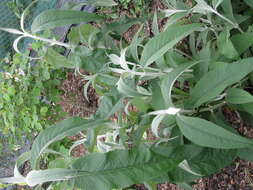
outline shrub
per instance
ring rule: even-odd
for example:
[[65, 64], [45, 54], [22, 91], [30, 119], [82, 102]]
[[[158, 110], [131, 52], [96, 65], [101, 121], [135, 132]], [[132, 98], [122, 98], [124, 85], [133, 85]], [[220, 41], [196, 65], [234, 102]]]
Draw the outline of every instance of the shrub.
[[1, 132], [4, 136], [4, 141], [8, 141], [7, 143], [14, 146], [23, 139], [23, 136], [30, 140], [43, 129], [45, 125], [50, 125], [61, 118], [63, 116], [63, 112], [58, 104], [60, 100], [60, 91], [58, 88], [61, 80], [65, 77], [63, 71], [53, 69], [46, 61], [40, 61], [35, 63], [29, 60], [28, 58], [16, 53], [13, 57], [9, 56], [2, 60], [2, 71], [0, 74], [0, 87], [1, 91], [0, 100], [0, 119]]
[[[88, 118], [68, 118], [44, 130], [36, 139], [30, 152], [21, 157], [22, 162], [18, 160], [17, 167], [25, 161], [30, 160], [33, 170], [25, 177], [17, 172], [14, 178], [2, 179], [2, 182], [25, 183], [31, 186], [40, 185], [46, 182], [56, 182], [61, 181], [70, 188], [91, 189], [107, 189], [124, 188], [137, 183], [144, 183], [151, 188], [154, 184], [166, 181], [181, 185], [187, 186], [196, 179], [213, 174], [229, 164], [238, 156], [244, 159], [252, 159], [252, 140], [242, 136], [226, 122], [221, 112], [224, 106], [236, 112], [242, 116], [246, 114], [251, 119], [252, 95], [244, 89], [251, 84], [251, 74], [253, 70], [251, 47], [253, 43], [252, 39], [252, 4], [248, 1], [211, 1], [197, 0], [191, 4], [180, 1], [164, 1], [169, 8], [154, 14], [151, 19], [150, 15], [143, 15], [137, 18], [122, 17], [107, 23], [107, 16], [93, 13], [84, 13], [72, 10], [47, 10], [33, 20], [31, 37], [49, 43], [63, 46], [72, 49], [69, 57], [63, 57], [50, 48], [44, 58], [50, 57], [53, 63], [65, 63], [61, 66], [73, 67], [78, 71], [83, 68], [91, 74], [85, 77], [88, 82], [86, 87], [90, 84], [101, 97], [99, 107], [96, 113]], [[68, 162], [63, 163], [59, 168], [40, 170], [39, 161], [42, 155], [49, 152], [54, 153], [48, 149], [52, 143], [59, 141], [66, 137], [86, 130], [85, 144], [90, 153], [77, 159], [66, 155]], [[39, 38], [35, 33], [46, 29], [50, 29], [68, 24], [76, 24], [84, 21], [89, 22], [97, 22], [99, 27], [89, 24], [78, 26], [69, 33], [69, 44], [62, 44], [52, 40]], [[134, 25], [140, 26], [129, 44], [125, 39], [123, 34]], [[152, 32], [154, 37], [147, 36], [144, 30], [152, 18]], [[168, 17], [163, 29], [158, 28], [158, 21]], [[21, 31], [16, 33], [23, 35], [29, 34]]]

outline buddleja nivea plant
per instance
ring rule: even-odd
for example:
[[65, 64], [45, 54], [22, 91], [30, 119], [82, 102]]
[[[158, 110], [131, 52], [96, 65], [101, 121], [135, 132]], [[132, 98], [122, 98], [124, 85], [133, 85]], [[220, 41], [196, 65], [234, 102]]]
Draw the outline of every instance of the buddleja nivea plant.
[[[101, 97], [99, 107], [96, 113], [88, 118], [71, 117], [44, 130], [34, 141], [31, 151], [21, 156], [15, 168], [15, 174], [13, 178], [0, 179], [4, 183], [16, 183], [39, 187], [46, 182], [59, 183], [66, 188], [105, 190], [126, 188], [137, 183], [143, 183], [150, 189], [156, 189], [155, 184], [167, 181], [189, 189], [191, 182], [199, 178], [212, 174], [229, 165], [237, 156], [249, 160], [253, 159], [252, 140], [242, 136], [230, 126], [221, 112], [224, 106], [236, 112], [244, 121], [252, 121], [253, 96], [244, 89], [252, 83], [253, 60], [251, 49], [253, 42], [252, 19], [252, 3], [247, 0], [243, 2], [225, 0], [195, 0], [192, 5], [183, 1], [163, 0], [169, 8], [154, 14], [152, 24], [152, 30], [154, 37], [147, 36], [144, 31], [151, 15], [135, 18], [123, 17], [107, 23], [106, 17], [92, 13], [84, 13], [72, 10], [49, 10], [42, 13], [35, 19], [32, 25], [30, 37], [37, 36], [39, 31], [69, 24], [76, 24], [85, 21], [99, 22], [99, 27], [89, 24], [85, 24], [72, 28], [68, 36], [69, 43], [63, 46], [71, 49], [69, 56], [65, 57], [59, 54], [51, 47], [47, 49], [44, 59], [52, 63], [62, 62], [63, 66], [73, 67], [78, 73], [81, 68], [87, 70], [91, 74], [83, 77], [88, 81], [85, 90], [91, 85]], [[63, 155], [49, 148], [53, 143], [69, 136], [74, 135], [82, 131], [86, 131], [84, 139], [75, 143], [70, 149], [70, 155]], [[40, 162], [46, 154], [54, 154], [58, 155], [55, 161], [56, 168], [40, 169]], [[85, 144], [88, 152], [85, 156], [78, 158], [71, 157], [71, 149], [81, 143]], [[138, 24], [139, 28], [130, 43], [124, 40], [123, 35], [133, 24]], [[32, 169], [27, 176], [21, 175], [18, 169], [27, 159], [31, 162]], [[157, 20], [168, 17], [163, 29], [159, 29]], [[43, 39], [36, 37], [36, 39], [58, 45], [62, 44]], [[114, 6], [113, 2], [108, 0], [108, 4]]]

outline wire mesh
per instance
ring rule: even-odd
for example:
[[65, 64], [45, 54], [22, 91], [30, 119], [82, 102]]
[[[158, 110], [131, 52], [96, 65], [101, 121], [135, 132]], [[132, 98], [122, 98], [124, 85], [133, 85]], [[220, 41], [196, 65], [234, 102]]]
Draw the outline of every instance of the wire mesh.
[[[7, 2], [8, 4], [9, 0], [1, 0], [0, 5], [0, 19], [1, 17], [0, 26], [3, 27], [14, 28], [18, 28], [19, 22], [18, 18], [16, 16], [10, 9], [7, 5]], [[11, 34], [10, 34], [0, 31], [0, 57], [2, 57], [10, 50], [12, 46], [11, 42], [14, 40], [14, 36]]]
[[[2, 27], [19, 29], [20, 24], [19, 23], [19, 19], [11, 9], [8, 5], [8, 4], [16, 0], [0, 0], [0, 26]], [[48, 9], [53, 8], [56, 6], [57, 0], [49, 0], [47, 1], [43, 1], [36, 3], [36, 5], [32, 7], [28, 16], [26, 19], [26, 25], [29, 26], [34, 17], [44, 10]], [[0, 58], [4, 57], [7, 53], [12, 51], [12, 45], [14, 40], [16, 36], [15, 35], [0, 31]], [[20, 3], [25, 7], [30, 4], [33, 0], [19, 0]], [[25, 46], [26, 45], [23, 45], [28, 43], [27, 39], [21, 46]]]
[[[4, 149], [0, 149], [0, 177], [13, 176], [13, 167], [17, 158], [21, 153], [29, 150], [31, 145], [24, 135], [24, 142], [20, 142], [21, 149], [14, 154], [12, 150], [10, 150], [8, 144], [2, 143], [6, 137], [2, 135], [0, 130], [0, 140]], [[18, 1], [26, 4], [24, 5], [26, 6], [34, 0], [0, 0], [0, 27], [6, 27], [19, 29], [19, 19], [7, 5], [7, 3], [14, 1]], [[62, 8], [66, 3], [71, 2], [79, 3], [77, 2], [85, 2], [85, 0], [46, 0], [41, 1], [31, 8], [31, 11], [27, 18], [25, 23], [28, 28], [28, 30], [33, 18], [44, 10], [52, 8]], [[12, 47], [13, 41], [16, 36], [12, 34], [5, 33], [0, 31], [0, 58], [5, 56], [7, 53], [12, 51]], [[68, 27], [63, 27], [56, 31], [57, 34], [64, 37], [69, 29], [69, 25]], [[82, 11], [93, 12], [95, 8], [94, 7], [86, 6]], [[8, 187], [0, 190], [11, 190], [17, 188]], [[27, 47], [24, 43], [22, 47]], [[0, 73], [1, 71], [1, 61], [0, 63]], [[26, 43], [30, 41], [28, 40]]]

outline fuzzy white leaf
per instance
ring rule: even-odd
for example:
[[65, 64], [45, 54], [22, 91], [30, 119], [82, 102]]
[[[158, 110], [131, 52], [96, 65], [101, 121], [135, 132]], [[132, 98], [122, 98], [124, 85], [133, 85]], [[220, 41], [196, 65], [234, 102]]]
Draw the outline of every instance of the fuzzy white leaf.
[[10, 28], [6, 28], [0, 27], [0, 30], [10, 33], [14, 34], [23, 35], [24, 33], [16, 29]]
[[167, 115], [165, 114], [171, 115], [175, 115], [181, 110], [178, 108], [171, 107], [165, 110], [159, 110], [147, 113], [149, 114], [147, 115]]
[[169, 17], [177, 13], [187, 12], [187, 10], [179, 10], [171, 9], [167, 9], [162, 12], [164, 12], [166, 17]]
[[184, 170], [194, 175], [200, 176], [204, 176], [202, 175], [197, 173], [192, 170], [187, 161], [188, 160], [185, 160], [181, 162], [178, 166]]
[[157, 115], [153, 120], [151, 124], [151, 128], [152, 132], [156, 137], [160, 138], [159, 133], [159, 126], [163, 119], [164, 119], [165, 115]]

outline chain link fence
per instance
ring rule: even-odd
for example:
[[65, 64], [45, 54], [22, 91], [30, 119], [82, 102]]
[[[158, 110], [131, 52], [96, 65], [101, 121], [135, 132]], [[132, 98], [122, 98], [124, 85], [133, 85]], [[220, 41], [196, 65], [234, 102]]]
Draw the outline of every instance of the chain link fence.
[[[20, 142], [21, 149], [18, 151], [14, 151], [10, 150], [8, 144], [3, 144], [3, 149], [0, 153], [0, 177], [12, 176], [15, 163], [16, 160], [21, 153], [26, 151], [30, 149], [31, 144], [24, 135], [24, 142]], [[0, 27], [12, 28], [19, 29], [20, 27], [20, 20], [15, 14], [12, 9], [8, 5], [9, 3], [14, 2], [18, 2], [22, 3], [25, 7], [30, 4], [34, 0], [0, 0]], [[84, 2], [87, 0], [41, 0], [32, 7], [30, 12], [26, 19], [25, 25], [28, 29], [32, 22], [35, 17], [44, 10], [55, 8], [63, 8], [65, 4], [69, 2], [76, 3], [80, 2]], [[17, 36], [4, 32], [0, 31], [0, 58], [2, 58], [8, 53], [12, 52], [13, 50], [12, 46], [13, 42]], [[56, 33], [64, 39], [70, 29], [70, 25], [65, 27], [61, 27], [55, 30]], [[81, 9], [84, 11], [93, 12], [95, 8], [93, 7], [87, 6]], [[22, 51], [22, 45], [23, 49], [28, 46], [26, 44], [30, 42], [29, 38], [23, 43], [21, 43], [19, 47]], [[16, 189], [15, 186], [5, 188], [0, 188], [0, 190], [12, 190]], [[0, 138], [5, 138], [0, 132]], [[0, 64], [0, 73], [1, 71], [1, 62]]]
[[[19, 29], [20, 27], [20, 20], [16, 14], [15, 13], [13, 9], [22, 9], [22, 7], [25, 7], [29, 5], [33, 0], [0, 0], [0, 19], [1, 17], [0, 23], [0, 27], [12, 28]], [[26, 24], [28, 27], [30, 23], [31, 24], [33, 18], [37, 15], [44, 10], [49, 9], [56, 7], [57, 1], [58, 0], [49, 0], [47, 1], [42, 1], [37, 3], [32, 7], [28, 16], [26, 19]], [[16, 36], [15, 35], [0, 31], [0, 58], [3, 58], [7, 53], [12, 51], [12, 47], [13, 41], [14, 41]], [[21, 45], [21, 50], [25, 47], [22, 48], [22, 43]]]

